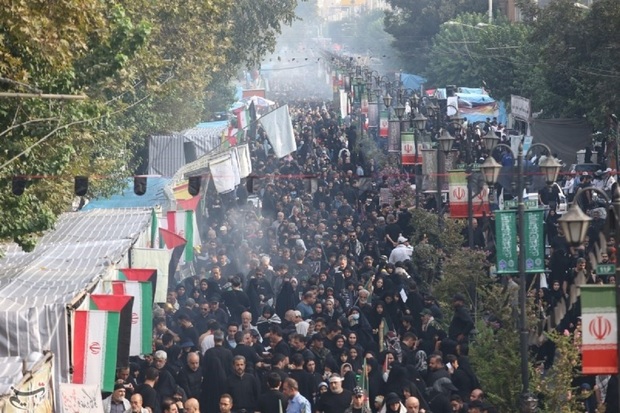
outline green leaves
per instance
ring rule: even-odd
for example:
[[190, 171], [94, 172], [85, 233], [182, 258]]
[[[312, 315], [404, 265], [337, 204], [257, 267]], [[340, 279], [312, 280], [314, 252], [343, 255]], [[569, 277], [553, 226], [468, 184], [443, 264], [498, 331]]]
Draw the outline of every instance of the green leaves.
[[[226, 84], [241, 64], [255, 65], [265, 52], [272, 49], [283, 24], [290, 24], [295, 18], [296, 0], [271, 0], [230, 2], [226, 0], [173, 0], [162, 2], [143, 0], [124, 1], [70, 0], [51, 2], [40, 0], [0, 0], [0, 83], [9, 90], [64, 94], [87, 94], [87, 100], [0, 99], [0, 166], [0, 176], [8, 183], [0, 188], [0, 239], [13, 239], [29, 249], [34, 245], [32, 235], [51, 228], [57, 215], [71, 206], [74, 175], [91, 176], [90, 192], [92, 196], [109, 194], [120, 187], [125, 176], [132, 175], [141, 161], [147, 135], [192, 127], [201, 120], [205, 110], [205, 101], [215, 91], [230, 96]], [[12, 196], [9, 178], [16, 174], [34, 177], [35, 181], [21, 197]], [[227, 101], [216, 110], [226, 109]]]

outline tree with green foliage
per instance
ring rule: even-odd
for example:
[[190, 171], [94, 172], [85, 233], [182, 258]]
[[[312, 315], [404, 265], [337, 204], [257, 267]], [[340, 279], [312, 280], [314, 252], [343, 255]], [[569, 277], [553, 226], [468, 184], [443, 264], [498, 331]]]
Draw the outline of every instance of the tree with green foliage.
[[[151, 2], [142, 0], [103, 2], [91, 0], [72, 0], [48, 3], [0, 0], [0, 18], [3, 22], [0, 39], [0, 83], [5, 91], [88, 96], [85, 100], [59, 99], [55, 100], [4, 98], [0, 101], [0, 133], [3, 137], [0, 166], [4, 184], [0, 189], [0, 239], [13, 239], [27, 250], [33, 249], [37, 234], [52, 227], [58, 214], [71, 208], [74, 175], [91, 176], [89, 196], [105, 195], [117, 190], [141, 161], [136, 155], [143, 151], [148, 134], [184, 129], [201, 120], [212, 82], [226, 83], [241, 65], [255, 65], [264, 53], [272, 49], [282, 24], [291, 24], [297, 0], [227, 2], [223, 0], [202, 0]], [[11, 178], [15, 175], [27, 177], [29, 184], [24, 194], [18, 197], [11, 193]]]
[[574, 1], [564, 0], [556, 0], [543, 9], [537, 9], [533, 23], [533, 31], [529, 40], [539, 46], [540, 71], [546, 87], [534, 100], [536, 107], [545, 109], [544, 117], [586, 117], [600, 129], [606, 124], [608, 114], [617, 113], [620, 108], [617, 95], [620, 85], [620, 64], [617, 58], [617, 51], [620, 40], [620, 8], [615, 0], [600, 0], [593, 3], [589, 9], [576, 7]]
[[392, 45], [398, 52], [404, 64], [403, 70], [418, 74], [425, 72], [431, 55], [432, 38], [440, 31], [441, 24], [451, 20], [460, 14], [467, 12], [476, 13], [484, 13], [488, 8], [488, 0], [387, 0], [392, 9], [386, 12], [384, 23], [386, 32], [392, 35], [394, 39]]
[[532, 27], [523, 24], [511, 23], [504, 18], [499, 17], [495, 19], [492, 25], [487, 24], [488, 16], [481, 14], [466, 13], [458, 16], [448, 23], [443, 24], [438, 34], [434, 37], [429, 65], [425, 74], [431, 84], [439, 85], [454, 84], [460, 86], [480, 87], [484, 85], [494, 98], [509, 101], [512, 94], [523, 95], [526, 91], [532, 69], [536, 62], [535, 55], [527, 42]]

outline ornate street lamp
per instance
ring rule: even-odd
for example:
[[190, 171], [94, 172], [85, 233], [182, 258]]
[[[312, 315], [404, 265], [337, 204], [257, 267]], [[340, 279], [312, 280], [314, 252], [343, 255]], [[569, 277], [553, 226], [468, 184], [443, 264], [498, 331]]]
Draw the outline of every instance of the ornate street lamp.
[[423, 132], [426, 128], [427, 118], [420, 112], [418, 110], [413, 120], [414, 123], [416, 128], [419, 132]]
[[583, 212], [576, 201], [578, 199], [577, 194], [573, 203], [569, 209], [558, 221], [567, 241], [570, 245], [577, 246], [583, 243], [585, 239], [590, 222], [592, 218]]
[[395, 115], [396, 115], [399, 120], [402, 120], [402, 118], [404, 115], [406, 108], [403, 104], [399, 101], [395, 107], [394, 108]]
[[480, 170], [481, 170], [485, 178], [487, 185], [491, 188], [497, 183], [500, 172], [502, 166], [492, 156], [488, 156], [484, 163], [480, 166]]
[[391, 105], [392, 101], [392, 98], [388, 91], [384, 97], [383, 98], [384, 104], [388, 109]]
[[483, 142], [486, 148], [491, 152], [493, 152], [493, 151], [497, 145], [499, 143], [500, 139], [496, 134], [490, 127], [486, 134], [482, 137]]
[[455, 138], [446, 130], [448, 129], [443, 129], [441, 134], [439, 138], [437, 139], [439, 144], [439, 149], [447, 155], [452, 149], [453, 144], [455, 140]]
[[547, 185], [551, 185], [552, 183], [556, 181], [560, 168], [561, 170], [561, 165], [555, 158], [555, 157], [550, 154], [546, 158], [539, 162], [539, 167], [545, 176]]

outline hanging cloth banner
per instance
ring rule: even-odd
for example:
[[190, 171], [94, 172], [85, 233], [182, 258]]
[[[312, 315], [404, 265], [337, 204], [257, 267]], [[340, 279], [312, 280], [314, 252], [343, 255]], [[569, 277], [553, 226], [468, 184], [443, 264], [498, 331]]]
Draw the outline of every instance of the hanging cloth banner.
[[387, 150], [391, 153], [397, 153], [401, 151], [400, 129], [401, 125], [399, 120], [398, 119], [394, 120], [389, 120], [389, 127], [388, 146]]
[[517, 273], [518, 269], [517, 240], [516, 233], [516, 213], [513, 211], [498, 211], [495, 211], [496, 252], [497, 272], [499, 274]]
[[544, 247], [545, 249], [543, 227], [544, 217], [544, 212], [542, 209], [538, 210], [526, 210], [524, 215], [525, 245], [525, 271], [528, 273], [537, 273], [544, 272], [545, 270]]
[[413, 132], [402, 132], [401, 135], [401, 142], [402, 164], [405, 165], [411, 165], [416, 164], [415, 147], [415, 138]]
[[218, 158], [210, 162], [209, 166], [215, 187], [218, 193], [226, 193], [235, 189], [235, 177], [233, 171], [233, 163], [230, 154], [225, 154], [227, 155]]
[[236, 147], [238, 155], [239, 161], [239, 169], [241, 178], [245, 178], [252, 173], [252, 167], [250, 155], [249, 145], [245, 144], [246, 145], [240, 145]]
[[603, 285], [581, 285], [582, 324], [582, 374], [597, 375], [618, 374], [617, 341], [617, 323], [615, 286]]
[[389, 135], [389, 127], [388, 112], [385, 110], [381, 110], [380, 115], [379, 136], [383, 138], [387, 138]]
[[[449, 172], [449, 190], [450, 216], [453, 218], [468, 218], [468, 199], [467, 178], [466, 171], [462, 170], [453, 170]], [[486, 214], [488, 216], [490, 212], [488, 197], [489, 191], [486, 184], [480, 193], [472, 197], [473, 217], [481, 217]], [[426, 157], [424, 157], [423, 167], [427, 169], [426, 162], [436, 163], [436, 160], [430, 160]], [[423, 156], [427, 151], [423, 150]], [[436, 150], [435, 155], [436, 158]]]
[[278, 158], [284, 157], [297, 150], [296, 142], [288, 105], [284, 105], [268, 113], [260, 118], [260, 122], [275, 153]]

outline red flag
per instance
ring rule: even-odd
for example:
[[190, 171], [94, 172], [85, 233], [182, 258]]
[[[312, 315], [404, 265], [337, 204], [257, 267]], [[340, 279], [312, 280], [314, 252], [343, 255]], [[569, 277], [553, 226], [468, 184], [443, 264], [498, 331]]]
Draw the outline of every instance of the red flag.
[[119, 278], [128, 280], [133, 281], [149, 282], [153, 279], [155, 274], [157, 270], [155, 269], [145, 269], [127, 268], [119, 269]]
[[175, 248], [186, 244], [187, 242], [184, 238], [178, 235], [173, 232], [163, 228], [160, 228], [160, 236], [164, 241], [165, 244], [168, 249], [175, 249]]

